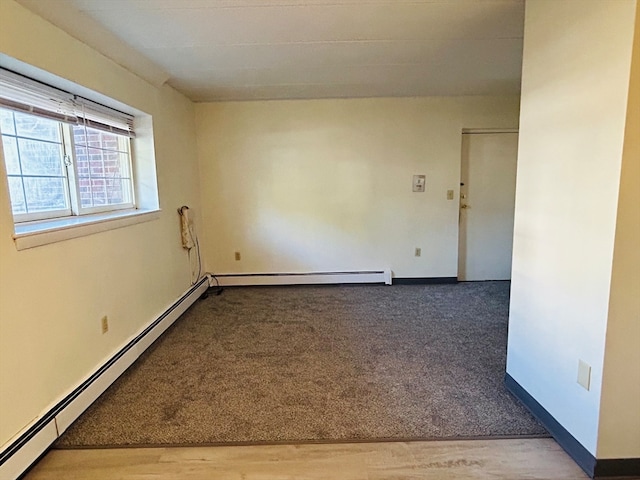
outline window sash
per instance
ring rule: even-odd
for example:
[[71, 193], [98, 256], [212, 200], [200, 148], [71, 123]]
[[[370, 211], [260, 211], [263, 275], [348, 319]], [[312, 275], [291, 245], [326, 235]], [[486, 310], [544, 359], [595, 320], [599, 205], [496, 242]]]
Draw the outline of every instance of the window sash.
[[[69, 144], [73, 153], [73, 164], [69, 169], [70, 183], [72, 184], [71, 193], [71, 199], [74, 212], [78, 215], [83, 215], [135, 208], [135, 201], [130, 139], [124, 136], [118, 137], [118, 150], [106, 150], [109, 151], [127, 154], [127, 162], [126, 169], [128, 173], [128, 177], [113, 177], [116, 179], [127, 181], [127, 192], [128, 202], [87, 206], [83, 206], [80, 197], [81, 193], [80, 176], [78, 170], [78, 147], [75, 142], [72, 127], [65, 130], [65, 142]], [[86, 148], [88, 156], [91, 147], [87, 145], [79, 148]], [[98, 175], [97, 179], [105, 179], [108, 177], [99, 177]], [[90, 174], [88, 179], [93, 179]]]
[[[67, 170], [64, 164], [65, 146], [60, 122], [55, 122], [57, 133], [55, 139], [46, 134], [43, 138], [39, 134], [30, 135], [28, 131], [19, 129], [18, 125], [12, 115], [13, 131], [7, 132], [2, 132], [2, 143], [7, 142], [14, 154], [5, 151], [5, 164], [9, 155], [14, 161], [13, 171], [6, 170], [9, 186], [18, 184], [18, 189], [21, 193], [18, 199], [14, 198], [15, 190], [10, 188], [10, 196], [14, 221], [18, 223], [62, 217], [72, 215]], [[56, 152], [52, 158], [56, 158], [57, 168], [51, 170], [51, 165], [44, 171], [38, 169], [33, 162], [33, 157], [28, 153], [31, 148], [38, 149], [44, 145], [54, 148]], [[49, 203], [49, 194], [40, 199], [37, 192], [41, 188], [50, 188], [52, 183], [36, 185], [40, 182], [47, 182], [54, 181], [53, 185], [62, 188], [57, 192], [62, 195], [63, 206], [53, 208], [37, 209], [38, 200], [44, 200]], [[15, 203], [21, 199], [24, 203], [25, 212], [19, 212], [13, 213]], [[49, 151], [49, 156], [53, 152]]]

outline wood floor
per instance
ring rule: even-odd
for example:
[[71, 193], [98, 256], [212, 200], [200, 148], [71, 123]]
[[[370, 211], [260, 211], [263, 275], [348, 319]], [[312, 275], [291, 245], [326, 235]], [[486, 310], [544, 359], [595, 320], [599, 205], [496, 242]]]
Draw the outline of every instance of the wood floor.
[[261, 446], [151, 448], [76, 450], [52, 450], [27, 474], [24, 480], [84, 479], [99, 480], [242, 480], [424, 480], [466, 480], [470, 479], [513, 480], [583, 480], [588, 478], [552, 439], [527, 439], [499, 440], [486, 440], [293, 445]]

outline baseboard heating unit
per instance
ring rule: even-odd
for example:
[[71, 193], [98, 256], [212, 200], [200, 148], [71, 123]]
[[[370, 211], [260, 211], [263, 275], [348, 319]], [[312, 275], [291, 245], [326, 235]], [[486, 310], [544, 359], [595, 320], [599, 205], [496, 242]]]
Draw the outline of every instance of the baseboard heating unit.
[[69, 393], [44, 412], [31, 424], [0, 449], [0, 480], [11, 480], [20, 477], [79, 416], [170, 326], [209, 288], [209, 280], [206, 276], [194, 285], [156, 319], [152, 321], [103, 364]]
[[392, 282], [391, 269], [383, 269], [382, 270], [354, 271], [322, 272], [298, 273], [241, 273], [217, 274], [216, 277], [222, 286], [249, 286], [272, 285], [302, 285], [325, 284], [348, 284], [373, 283], [391, 285]]

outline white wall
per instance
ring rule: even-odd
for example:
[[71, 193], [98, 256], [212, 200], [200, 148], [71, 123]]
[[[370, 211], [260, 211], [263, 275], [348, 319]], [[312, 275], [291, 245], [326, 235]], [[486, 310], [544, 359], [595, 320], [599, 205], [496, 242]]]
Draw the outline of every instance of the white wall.
[[[196, 104], [196, 119], [203, 205], [203, 248], [208, 269], [217, 273], [342, 271], [390, 267], [396, 277], [455, 277], [457, 273], [458, 194], [459, 190], [462, 128], [517, 128], [518, 97], [434, 97], [425, 98], [244, 102]], [[411, 193], [413, 174], [426, 174], [427, 180], [426, 193]], [[446, 200], [447, 189], [456, 191], [455, 200]], [[234, 261], [234, 251], [241, 251], [242, 261]], [[414, 257], [415, 247], [422, 248], [422, 257]]]
[[[528, 0], [526, 7], [523, 71], [510, 321], [507, 372], [526, 390], [593, 455], [597, 455], [599, 421], [613, 257], [630, 72], [631, 50], [634, 28], [635, 0]], [[587, 391], [576, 383], [579, 358], [592, 366], [591, 389]], [[607, 456], [620, 457], [622, 453], [619, 443], [606, 451]], [[638, 426], [637, 413], [628, 420]], [[640, 457], [640, 449], [625, 452]], [[624, 372], [629, 367], [616, 363]]]
[[[0, 413], [0, 446], [6, 442], [73, 388], [143, 326], [160, 314], [189, 288], [190, 274], [186, 252], [181, 248], [177, 207], [185, 203], [194, 206], [194, 212], [200, 211], [195, 144], [194, 113], [192, 103], [169, 87], [155, 88], [11, 0], [0, 0], [0, 52], [21, 61], [116, 99], [153, 116], [160, 206], [163, 210], [159, 220], [17, 252], [12, 238], [13, 224], [5, 179], [0, 182]], [[100, 317], [109, 315], [110, 332], [101, 335]]]

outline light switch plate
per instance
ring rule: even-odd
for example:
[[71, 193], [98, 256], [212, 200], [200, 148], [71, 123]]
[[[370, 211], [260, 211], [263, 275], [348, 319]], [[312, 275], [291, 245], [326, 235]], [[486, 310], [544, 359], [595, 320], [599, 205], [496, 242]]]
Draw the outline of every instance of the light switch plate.
[[590, 388], [590, 383], [591, 369], [590, 365], [583, 361], [584, 360], [579, 360], [577, 382], [588, 391]]
[[425, 192], [426, 182], [426, 176], [424, 175], [414, 175], [413, 178], [413, 192]]

